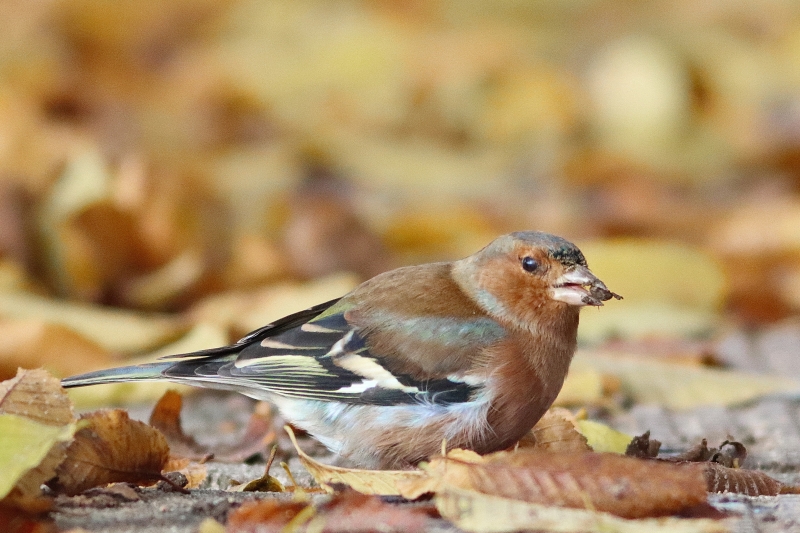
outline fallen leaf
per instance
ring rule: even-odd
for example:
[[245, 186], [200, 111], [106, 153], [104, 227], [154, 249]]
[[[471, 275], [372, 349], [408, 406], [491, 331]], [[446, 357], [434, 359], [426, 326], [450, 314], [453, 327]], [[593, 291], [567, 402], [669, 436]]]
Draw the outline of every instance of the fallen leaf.
[[587, 509], [575, 509], [549, 506], [496, 496], [449, 486], [435, 495], [436, 508], [441, 515], [461, 529], [476, 533], [509, 533], [522, 530], [565, 533], [577, 531], [589, 533], [606, 533], [610, 531], [617, 533], [724, 533], [731, 529], [723, 522], [707, 519], [681, 519], [675, 518], [625, 519], [610, 514]]
[[591, 420], [577, 420], [576, 423], [581, 434], [586, 438], [589, 445], [595, 452], [608, 452], [624, 454], [632, 439], [630, 435], [618, 431], [602, 423]]
[[706, 502], [706, 483], [699, 464], [670, 464], [657, 461], [637, 459], [615, 454], [587, 452], [582, 453], [566, 452], [538, 453], [534, 451], [521, 450], [515, 453], [501, 452], [484, 456], [478, 462], [454, 459], [452, 455], [432, 459], [425, 470], [430, 477], [438, 480], [437, 494], [445, 487], [452, 486], [495, 496], [541, 504], [582, 509], [589, 508], [627, 518], [639, 518], [668, 515]]
[[198, 459], [208, 456], [209, 452], [207, 448], [198, 444], [194, 438], [185, 434], [182, 428], [180, 416], [182, 407], [182, 396], [176, 391], [171, 389], [164, 393], [154, 407], [149, 419], [149, 424], [161, 432], [166, 439], [172, 455], [192, 459]]
[[63, 426], [72, 422], [74, 418], [71, 403], [61, 387], [59, 380], [40, 369], [28, 370], [20, 369], [15, 378], [0, 383], [0, 413], [17, 415], [25, 417], [43, 424], [54, 426]]
[[704, 473], [707, 483], [708, 491], [722, 493], [726, 492], [742, 494], [749, 496], [775, 496], [779, 494], [800, 494], [800, 487], [785, 484], [760, 471], [737, 468], [730, 468], [718, 463], [709, 462], [704, 464]]
[[602, 373], [612, 375], [620, 380], [621, 391], [637, 403], [656, 404], [675, 409], [686, 409], [702, 405], [731, 405], [748, 401], [764, 395], [782, 392], [797, 392], [800, 388], [800, 382], [785, 377], [753, 374], [731, 370], [681, 365], [649, 360], [638, 357], [593, 350], [579, 350], [573, 361], [573, 367], [591, 367]]
[[183, 431], [180, 419], [180, 414], [182, 407], [182, 395], [174, 390], [168, 390], [158, 401], [151, 414], [149, 421], [150, 425], [161, 431], [166, 438], [173, 456], [195, 459], [204, 459], [213, 454], [214, 461], [236, 463], [241, 462], [257, 454], [262, 453], [274, 442], [276, 437], [272, 424], [272, 408], [268, 403], [264, 402], [257, 403], [240, 442], [227, 446], [221, 446], [213, 450], [196, 442], [194, 438]]
[[591, 451], [592, 449], [578, 427], [578, 421], [571, 412], [563, 408], [551, 408], [536, 424], [530, 433], [532, 438], [533, 444], [532, 448], [539, 451], [553, 452], [582, 451]]
[[79, 430], [67, 450], [67, 457], [57, 470], [59, 476], [52, 485], [57, 490], [72, 496], [89, 488], [113, 482], [150, 482], [161, 478], [161, 472], [168, 459], [169, 449], [166, 440], [159, 431], [141, 422], [130, 419], [124, 410], [105, 410], [84, 415], [79, 420], [87, 426]]
[[[57, 463], [46, 464], [48, 456], [53, 448], [59, 443], [68, 442], [72, 437], [76, 429], [75, 424], [60, 426], [46, 425], [22, 416], [3, 413], [0, 417], [0, 470], [3, 474], [0, 478], [0, 501], [16, 488], [23, 495], [33, 496], [39, 493], [41, 484], [55, 475]], [[31, 475], [33, 469], [37, 469], [36, 475]], [[64, 456], [63, 450], [60, 457]]]
[[361, 532], [366, 533], [375, 531], [388, 532], [423, 532], [428, 531], [429, 520], [434, 506], [421, 504], [412, 507], [389, 503], [378, 497], [362, 494], [352, 490], [346, 490], [336, 494], [329, 502], [320, 505], [316, 516], [309, 524], [309, 528], [325, 525], [323, 531], [332, 533]]
[[329, 501], [318, 506], [305, 502], [290, 502], [271, 499], [245, 503], [228, 517], [227, 531], [263, 533], [299, 530], [326, 533], [371, 533], [376, 531], [401, 533], [427, 531], [430, 518], [430, 510], [423, 506], [404, 506], [388, 503], [375, 496], [366, 495], [350, 490], [338, 493]]
[[[67, 442], [76, 430], [71, 402], [60, 385], [59, 380], [40, 369], [33, 370], [19, 370], [15, 378], [0, 383], [0, 415], [15, 415], [43, 426], [47, 429], [42, 431], [42, 437], [49, 436], [45, 441], [38, 441], [36, 437], [31, 435], [30, 446], [35, 446], [35, 442], [47, 447], [47, 453], [39, 458], [36, 464], [26, 466], [27, 473], [15, 481], [18, 493], [24, 497], [35, 497], [39, 495], [41, 485], [53, 477], [58, 466], [66, 456]], [[54, 439], [48, 446], [47, 441]]]
[[271, 499], [257, 501], [245, 502], [228, 517], [226, 531], [239, 533], [254, 532], [263, 533], [289, 531], [293, 528], [298, 528], [308, 523], [316, 513], [316, 508], [306, 502], [294, 501], [282, 501]]
[[426, 478], [426, 474], [419, 470], [392, 471], [388, 470], [381, 471], [345, 468], [327, 465], [317, 462], [300, 449], [293, 432], [290, 427], [284, 426], [299, 456], [301, 462], [319, 485], [329, 491], [333, 493], [332, 485], [340, 484], [345, 485], [363, 494], [390, 496], [391, 495], [401, 495], [401, 490], [397, 484], [412, 480]]

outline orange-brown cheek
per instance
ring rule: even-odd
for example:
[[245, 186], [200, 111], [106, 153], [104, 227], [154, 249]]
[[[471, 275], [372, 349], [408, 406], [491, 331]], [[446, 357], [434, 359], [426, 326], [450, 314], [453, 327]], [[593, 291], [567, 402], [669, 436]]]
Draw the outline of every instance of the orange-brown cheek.
[[523, 322], [537, 320], [544, 307], [556, 303], [549, 298], [547, 283], [535, 274], [524, 273], [517, 265], [509, 265], [507, 261], [496, 261], [483, 271], [492, 273], [481, 280], [483, 288], [493, 295], [513, 317]]

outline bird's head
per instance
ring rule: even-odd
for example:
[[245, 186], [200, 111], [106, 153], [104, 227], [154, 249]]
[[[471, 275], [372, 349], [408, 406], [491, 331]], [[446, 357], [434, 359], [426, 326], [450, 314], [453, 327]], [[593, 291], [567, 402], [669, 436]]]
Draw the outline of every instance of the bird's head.
[[461, 284], [485, 310], [497, 316], [505, 316], [517, 322], [526, 323], [541, 316], [542, 312], [550, 311], [556, 313], [578, 309], [587, 305], [602, 306], [604, 301], [622, 297], [610, 291], [589, 269], [582, 253], [574, 244], [560, 237], [545, 233], [529, 231], [513, 233], [499, 237], [479, 252], [455, 263], [454, 274]]

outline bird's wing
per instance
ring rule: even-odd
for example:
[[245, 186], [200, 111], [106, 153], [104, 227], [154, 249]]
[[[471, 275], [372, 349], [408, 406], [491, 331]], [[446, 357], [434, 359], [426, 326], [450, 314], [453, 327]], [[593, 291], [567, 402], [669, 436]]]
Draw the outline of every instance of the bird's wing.
[[[433, 317], [409, 330], [401, 324], [375, 330], [373, 326], [382, 320], [364, 320], [364, 309], [346, 298], [287, 318], [251, 333], [232, 347], [189, 356], [185, 361], [179, 360], [163, 374], [168, 377], [226, 384], [239, 389], [265, 389], [275, 394], [304, 399], [333, 400], [356, 404], [388, 405], [424, 402], [438, 404], [449, 404], [470, 401], [482, 384], [476, 378], [465, 373], [463, 365], [442, 364], [440, 369], [432, 372], [414, 361], [423, 356], [447, 351], [450, 358], [455, 354], [470, 358], [494, 341], [500, 333], [496, 330], [489, 335], [472, 335], [461, 321], [445, 317]], [[481, 325], [484, 329], [492, 327], [487, 323]]]

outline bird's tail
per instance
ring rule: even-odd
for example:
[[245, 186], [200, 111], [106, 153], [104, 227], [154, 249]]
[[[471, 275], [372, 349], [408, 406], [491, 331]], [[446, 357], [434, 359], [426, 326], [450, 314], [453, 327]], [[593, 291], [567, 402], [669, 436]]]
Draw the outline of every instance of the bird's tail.
[[165, 379], [163, 372], [175, 364], [172, 362], [159, 362], [149, 364], [121, 367], [92, 372], [66, 378], [61, 381], [61, 385], [65, 388], [77, 387], [100, 384], [135, 381], [153, 381]]

